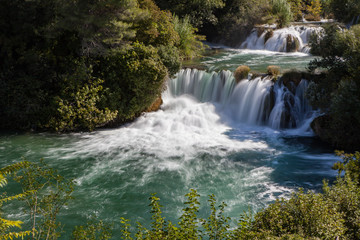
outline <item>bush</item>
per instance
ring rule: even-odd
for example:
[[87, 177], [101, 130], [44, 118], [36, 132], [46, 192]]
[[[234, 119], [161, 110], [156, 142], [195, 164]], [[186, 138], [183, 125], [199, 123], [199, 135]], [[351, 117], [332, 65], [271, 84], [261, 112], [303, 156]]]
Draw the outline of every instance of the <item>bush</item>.
[[134, 43], [131, 49], [124, 53], [116, 52], [110, 56], [97, 59], [97, 64], [94, 68], [94, 74], [99, 78], [104, 79], [103, 88], [104, 86], [104, 93], [99, 105], [103, 109], [107, 107], [112, 111], [117, 111], [118, 113], [116, 118], [111, 124], [117, 125], [124, 122], [131, 120], [138, 116], [150, 106], [161, 93], [164, 82], [167, 74], [167, 70], [158, 54], [158, 51], [152, 47], [147, 47], [140, 43]]
[[245, 65], [242, 65], [238, 67], [237, 68], [234, 73], [234, 76], [237, 82], [239, 82], [244, 79], [247, 79], [248, 77], [249, 71], [250, 73], [250, 69], [249, 67]]
[[313, 237], [323, 239], [336, 239], [336, 237], [344, 235], [345, 231], [344, 222], [341, 212], [338, 212], [334, 202], [330, 201], [321, 194], [316, 194], [311, 192], [305, 193], [301, 190], [293, 195], [289, 200], [279, 200], [272, 204], [267, 208], [256, 215], [253, 227], [253, 231], [266, 231], [274, 236], [282, 236], [286, 234], [296, 234], [304, 238], [311, 238]]
[[176, 46], [179, 48], [180, 52], [180, 56], [184, 59], [190, 59], [200, 55], [203, 51], [204, 50], [204, 46], [201, 40], [205, 40], [205, 36], [196, 35], [197, 29], [192, 26], [190, 22], [190, 18], [187, 16], [181, 19], [177, 16], [175, 15], [174, 14], [173, 19], [175, 30], [179, 35], [180, 39], [179, 44]]
[[97, 79], [91, 76], [90, 70], [81, 63], [77, 68], [75, 73], [64, 77], [63, 89], [60, 93], [60, 96], [54, 97], [54, 108], [58, 111], [53, 114], [49, 122], [49, 123], [45, 126], [58, 132], [81, 130], [90, 131], [94, 130], [96, 127], [100, 127], [105, 125], [117, 116], [117, 110], [111, 111], [107, 108], [99, 109], [97, 105], [98, 105], [103, 88], [102, 86], [103, 80]]
[[277, 77], [280, 73], [280, 67], [278, 66], [273, 65], [269, 65], [267, 68], [267, 74], [273, 76], [274, 78], [278, 78]]
[[281, 28], [287, 26], [293, 18], [293, 17], [290, 4], [286, 1], [288, 0], [273, 0], [272, 3], [272, 14], [274, 14], [277, 18], [277, 23], [279, 28]]
[[180, 53], [179, 49], [177, 47], [169, 45], [162, 45], [157, 48], [158, 50], [159, 57], [160, 57], [162, 62], [166, 67], [168, 71], [169, 76], [171, 77], [175, 75], [180, 69], [181, 68]]

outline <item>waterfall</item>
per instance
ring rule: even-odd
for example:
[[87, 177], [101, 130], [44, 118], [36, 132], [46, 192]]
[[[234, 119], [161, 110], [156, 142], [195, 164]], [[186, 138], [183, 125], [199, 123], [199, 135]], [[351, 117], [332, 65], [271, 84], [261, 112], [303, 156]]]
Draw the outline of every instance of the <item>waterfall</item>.
[[276, 129], [300, 127], [311, 114], [312, 110], [305, 97], [305, 93], [308, 83], [304, 78], [292, 92], [282, 83], [281, 78], [274, 83], [269, 77], [257, 77], [251, 80], [245, 79], [237, 83], [234, 78], [232, 72], [228, 71], [214, 72], [207, 72], [195, 69], [182, 69], [174, 79], [169, 80], [168, 85], [168, 89], [173, 96], [178, 96], [186, 94], [191, 96], [202, 102], [211, 102], [215, 104], [233, 121], [253, 125], [266, 125]]
[[298, 26], [290, 26], [292, 27], [273, 30], [274, 29], [266, 29], [261, 34], [257, 28], [253, 29], [251, 33], [247, 38], [241, 45], [240, 48], [243, 48], [257, 50], [264, 50], [282, 52], [295, 52], [299, 51], [301, 52], [307, 53], [311, 50], [308, 46], [310, 36], [314, 33], [319, 33], [323, 29], [320, 27]]

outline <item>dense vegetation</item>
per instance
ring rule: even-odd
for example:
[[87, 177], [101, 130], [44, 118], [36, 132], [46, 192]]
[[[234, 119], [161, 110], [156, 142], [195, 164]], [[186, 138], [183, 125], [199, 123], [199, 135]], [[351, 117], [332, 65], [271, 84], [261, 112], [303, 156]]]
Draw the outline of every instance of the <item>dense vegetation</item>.
[[310, 63], [309, 69], [313, 71], [320, 70], [324, 72], [309, 87], [307, 94], [312, 105], [322, 110], [326, 115], [316, 119], [313, 125], [314, 130], [326, 141], [330, 142], [339, 149], [343, 149], [356, 150], [360, 148], [360, 143], [358, 139], [360, 132], [360, 114], [359, 110], [360, 96], [359, 79], [360, 73], [359, 69], [360, 61], [360, 25], [356, 25], [347, 30], [343, 30], [336, 25], [332, 25], [325, 28], [325, 35], [312, 44], [312, 51], [322, 56], [322, 59], [317, 59]]
[[5, 129], [13, 128], [20, 129], [52, 129], [58, 131], [89, 130], [108, 124], [118, 124], [133, 119], [150, 106], [160, 94], [166, 77], [179, 71], [181, 59], [196, 56], [203, 46], [195, 34], [195, 29], [189, 24], [187, 19], [179, 18], [159, 9], [151, 0], [105, 1], [64, 1], [52, 0], [48, 1], [38, 0], [31, 1], [19, 0], [0, 0], [0, 23], [2, 30], [0, 34], [0, 116], [0, 128]]
[[[121, 218], [114, 226], [121, 226], [121, 239], [264, 239], [360, 239], [360, 153], [350, 154], [338, 152], [344, 161], [335, 164], [333, 168], [338, 170], [339, 174], [334, 185], [330, 187], [326, 181], [323, 186], [323, 193], [305, 192], [301, 190], [292, 194], [290, 199], [280, 199], [255, 215], [250, 210], [241, 214], [239, 219], [234, 221], [226, 216], [226, 202], [218, 203], [214, 195], [209, 196], [209, 214], [205, 220], [197, 216], [200, 206], [198, 193], [192, 189], [186, 196], [185, 206], [177, 224], [167, 221], [161, 211], [160, 199], [154, 194], [150, 197], [151, 224], [148, 228], [138, 223], [135, 231], [128, 219]], [[0, 239], [10, 239], [14, 237], [28, 236], [32, 239], [59, 239], [62, 235], [62, 224], [56, 219], [62, 208], [71, 201], [74, 188], [73, 182], [65, 179], [43, 162], [33, 163], [25, 161], [0, 169], [1, 187], [6, 187], [8, 180], [12, 188], [16, 187], [15, 183], [19, 185], [19, 193], [14, 196], [8, 196], [4, 193], [0, 200], [1, 206], [16, 199], [23, 204], [25, 222], [5, 219], [2, 211], [0, 217]], [[114, 223], [107, 223], [94, 218], [83, 225], [75, 227], [72, 233], [72, 239], [111, 239]], [[19, 226], [24, 227], [20, 232]]]

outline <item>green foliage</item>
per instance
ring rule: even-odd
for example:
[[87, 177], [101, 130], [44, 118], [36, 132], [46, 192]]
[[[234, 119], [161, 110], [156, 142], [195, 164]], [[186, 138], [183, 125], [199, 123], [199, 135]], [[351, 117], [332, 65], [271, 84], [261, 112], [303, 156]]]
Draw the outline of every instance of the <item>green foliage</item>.
[[106, 223], [101, 220], [97, 220], [93, 218], [86, 223], [86, 225], [78, 226], [77, 225], [72, 233], [72, 239], [75, 240], [91, 240], [95, 239], [100, 240], [104, 240], [111, 239], [112, 235], [112, 225]]
[[173, 19], [175, 30], [178, 34], [180, 38], [180, 40], [178, 45], [179, 51], [180, 49], [180, 54], [183, 59], [190, 59], [200, 55], [200, 53], [204, 50], [204, 46], [200, 40], [204, 40], [204, 38], [196, 34], [197, 29], [192, 26], [190, 22], [190, 18], [187, 16], [181, 19], [175, 15], [174, 14]]
[[211, 213], [207, 220], [203, 220], [202, 224], [205, 229], [209, 239], [229, 239], [230, 234], [229, 231], [230, 226], [229, 224], [230, 218], [224, 216], [224, 211], [226, 206], [227, 206], [225, 202], [223, 202], [218, 206], [218, 210], [216, 207], [216, 202], [215, 195], [213, 194], [209, 196], [209, 200]]
[[322, 194], [316, 194], [311, 192], [305, 193], [300, 190], [300, 191], [296, 193], [288, 200], [278, 200], [276, 203], [272, 204], [266, 209], [255, 216], [255, 221], [253, 227], [254, 230], [262, 231], [263, 230], [267, 231], [274, 236], [281, 236], [285, 234], [295, 234], [306, 239], [312, 237], [323, 239], [333, 239], [344, 234], [345, 230], [343, 223], [342, 214], [337, 211], [335, 205], [330, 201], [324, 198]]
[[180, 51], [176, 46], [166, 45], [162, 45], [157, 48], [158, 50], [159, 57], [160, 57], [162, 62], [166, 67], [168, 71], [169, 77], [171, 77], [175, 75], [179, 71], [181, 67], [180, 56]]
[[330, 4], [330, 8], [336, 19], [345, 23], [349, 23], [356, 17], [360, 15], [360, 2], [357, 0], [331, 0]]
[[39, 164], [35, 163], [30, 163], [27, 167], [16, 173], [14, 177], [16, 182], [20, 183], [23, 192], [30, 192], [23, 199], [27, 206], [25, 213], [29, 216], [30, 228], [32, 232], [31, 234], [34, 239], [57, 239], [60, 235], [61, 224], [57, 219], [57, 215], [63, 207], [67, 205], [68, 201], [72, 199], [71, 193], [73, 192], [73, 180], [66, 180], [53, 169], [49, 167], [42, 161]]
[[360, 147], [359, 142], [357, 137], [360, 133], [359, 129], [360, 123], [360, 113], [357, 107], [360, 101], [360, 94], [359, 83], [360, 70], [358, 66], [360, 65], [360, 26], [355, 26], [348, 30], [340, 30], [337, 26], [325, 27], [325, 35], [321, 38], [313, 40], [314, 52], [321, 52], [322, 59], [316, 59], [310, 63], [309, 69], [313, 71], [326, 69], [326, 73], [319, 77], [317, 81], [308, 88], [307, 95], [312, 105], [319, 107], [330, 116], [330, 124], [328, 128], [333, 132], [333, 137], [332, 144], [341, 148], [356, 149]]
[[[5, 239], [23, 238], [29, 235], [31, 235], [31, 231], [25, 231], [15, 232], [12, 228], [20, 228], [23, 223], [22, 221], [14, 220], [10, 220], [2, 218], [2, 210], [0, 216], [0, 239]], [[21, 169], [26, 167], [30, 164], [25, 161], [10, 165], [0, 169], [0, 187], [3, 188], [7, 183], [7, 176], [14, 174]], [[0, 209], [6, 202], [26, 197], [26, 196], [32, 192], [24, 192], [13, 196], [7, 196], [6, 193], [3, 193], [0, 199]]]
[[94, 74], [101, 79], [105, 79], [104, 85], [104, 95], [100, 104], [103, 108], [107, 107], [112, 111], [118, 111], [115, 121], [120, 123], [131, 120], [138, 116], [153, 103], [154, 100], [160, 95], [164, 82], [167, 71], [158, 54], [156, 49], [149, 46], [147, 47], [140, 43], [134, 43], [130, 49], [124, 53], [119, 52], [115, 52], [111, 55], [97, 59], [97, 64], [94, 68]]
[[144, 17], [136, 25], [136, 40], [145, 44], [146, 45], [158, 46], [163, 45], [173, 46], [177, 45], [179, 41], [179, 37], [174, 26], [171, 13], [159, 9], [152, 0], [138, 0], [139, 5], [144, 12]]
[[191, 189], [189, 193], [186, 194], [187, 200], [184, 204], [188, 206], [183, 209], [183, 213], [180, 218], [179, 227], [180, 229], [179, 234], [181, 239], [196, 239], [199, 237], [199, 233], [197, 229], [199, 221], [197, 218], [197, 213], [199, 210], [199, 206], [200, 204], [198, 199], [200, 196], [195, 189]]
[[267, 21], [273, 19], [269, 15], [271, 8], [270, 1], [266, 0], [224, 0], [225, 5], [223, 8], [216, 11], [216, 15], [218, 19], [218, 24], [214, 25], [206, 25], [200, 32], [206, 35], [210, 41], [215, 41], [224, 42], [228, 45], [238, 47], [239, 43], [245, 40], [248, 35], [256, 24], [260, 24], [267, 23]]
[[288, 4], [289, 2], [291, 6], [291, 11], [293, 15], [294, 20], [298, 21], [302, 20], [303, 12], [303, 1], [301, 0], [288, 0]]
[[208, 23], [216, 24], [218, 20], [215, 15], [215, 11], [224, 7], [224, 1], [220, 0], [195, 0], [197, 1], [189, 0], [155, 0], [156, 3], [160, 8], [169, 10], [173, 13], [183, 18], [186, 16], [188, 16], [190, 22], [194, 27], [199, 28]]
[[57, 112], [50, 120], [48, 126], [49, 127], [59, 132], [65, 131], [84, 130], [94, 130], [94, 128], [102, 126], [114, 119], [117, 115], [117, 111], [111, 111], [108, 109], [101, 110], [96, 106], [100, 99], [100, 93], [102, 90], [102, 80], [94, 78], [85, 66], [80, 65], [76, 70], [76, 72], [64, 78], [64, 85], [60, 96], [55, 97], [55, 101]]
[[165, 218], [161, 216], [161, 207], [162, 207], [159, 203], [160, 198], [156, 197], [154, 193], [151, 198], [150, 196], [150, 202], [149, 206], [151, 206], [151, 213], [152, 215], [151, 220], [152, 218], [151, 226], [152, 228], [150, 232], [150, 238], [153, 239], [162, 239], [165, 235], [164, 229], [166, 226]]
[[[15, 1], [5, 0], [0, 2], [0, 25], [3, 29], [0, 34], [1, 41], [0, 52], [0, 128], [47, 129], [58, 131], [68, 131], [91, 130], [106, 125], [118, 124], [136, 117], [158, 97], [166, 76], [175, 74], [180, 69], [180, 53], [185, 57], [192, 57], [198, 54], [201, 43], [195, 33], [195, 29], [187, 25], [190, 32], [183, 34], [181, 44], [179, 35], [175, 28], [172, 15], [168, 12], [162, 11], [151, 0], [99, 1], [58, 1], [53, 0]], [[118, 71], [110, 60], [123, 64]], [[120, 100], [118, 105], [111, 103], [113, 99]], [[120, 93], [119, 97], [113, 97], [114, 93]], [[130, 60], [132, 54], [136, 60]], [[99, 65], [105, 70], [100, 70]]]
[[272, 14], [276, 16], [277, 20], [278, 27], [282, 28], [283, 27], [287, 26], [293, 18], [293, 15], [291, 9], [291, 5], [285, 0], [272, 0]]

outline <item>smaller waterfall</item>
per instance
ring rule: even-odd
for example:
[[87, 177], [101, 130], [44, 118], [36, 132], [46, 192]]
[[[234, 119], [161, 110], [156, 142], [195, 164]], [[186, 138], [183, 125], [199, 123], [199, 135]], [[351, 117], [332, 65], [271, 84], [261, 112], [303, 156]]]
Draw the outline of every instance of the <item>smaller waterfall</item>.
[[314, 33], [319, 33], [323, 29], [320, 27], [296, 26], [290, 26], [292, 27], [273, 30], [274, 29], [268, 29], [259, 34], [259, 30], [255, 28], [248, 37], [241, 45], [240, 48], [247, 49], [260, 50], [264, 50], [282, 52], [294, 52], [298, 51], [307, 53], [311, 50], [308, 46], [310, 36]]
[[258, 77], [252, 80], [245, 79], [236, 84], [233, 75], [230, 71], [212, 72], [207, 72], [194, 69], [183, 69], [177, 75], [177, 77], [169, 81], [169, 88], [171, 95], [178, 96], [185, 94], [190, 95], [202, 102], [209, 102], [216, 103], [222, 111], [234, 121], [244, 123], [251, 125], [266, 125], [275, 129], [300, 127], [311, 114], [312, 110], [305, 97], [305, 92], [309, 82], [303, 78], [293, 92], [291, 91], [282, 83], [281, 79], [275, 83], [267, 77]]

